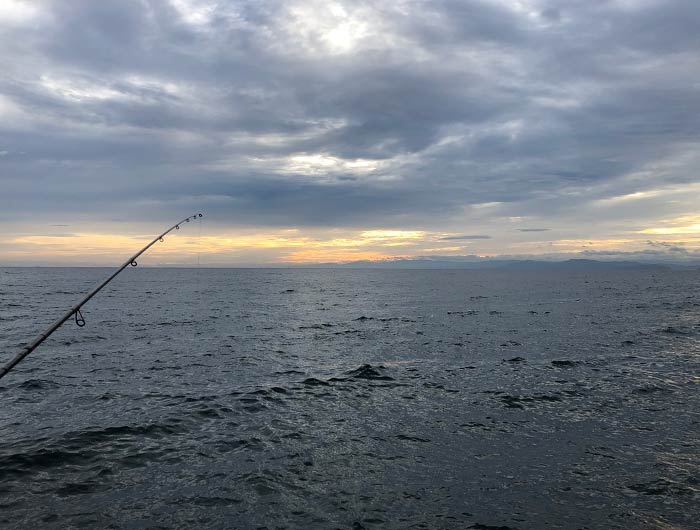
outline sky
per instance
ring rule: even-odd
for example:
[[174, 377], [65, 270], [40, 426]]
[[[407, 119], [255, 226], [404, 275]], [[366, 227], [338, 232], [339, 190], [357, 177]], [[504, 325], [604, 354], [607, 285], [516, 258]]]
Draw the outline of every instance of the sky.
[[143, 262], [152, 265], [207, 265], [296, 264], [450, 256], [622, 259], [700, 262], [700, 7], [696, 0], [115, 0], [1, 0], [0, 5], [0, 265], [106, 265], [118, 263], [177, 220], [201, 211], [204, 217], [159, 245]]

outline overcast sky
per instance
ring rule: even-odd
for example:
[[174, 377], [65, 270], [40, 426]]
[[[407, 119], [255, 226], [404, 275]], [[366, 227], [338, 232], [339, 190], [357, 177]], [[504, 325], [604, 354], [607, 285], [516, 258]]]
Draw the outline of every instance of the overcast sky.
[[0, 17], [0, 264], [110, 264], [142, 245], [147, 236], [194, 212], [205, 212], [204, 224], [180, 231], [148, 259], [150, 263], [191, 263], [198, 251], [206, 264], [342, 261], [398, 256], [519, 255], [695, 259], [700, 251], [700, 12], [697, 0], [393, 0], [381, 1], [249, 0], [1, 0]]

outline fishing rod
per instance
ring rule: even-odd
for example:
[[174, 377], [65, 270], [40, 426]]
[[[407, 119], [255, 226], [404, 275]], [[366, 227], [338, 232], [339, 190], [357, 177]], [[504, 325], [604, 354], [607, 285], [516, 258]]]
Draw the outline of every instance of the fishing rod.
[[15, 357], [6, 365], [0, 371], [0, 380], [63, 324], [74, 315], [76, 325], [80, 327], [85, 326], [85, 320], [81, 312], [81, 308], [103, 288], [108, 284], [121, 272], [129, 266], [136, 267], [137, 265], [136, 259], [145, 252], [158, 241], [163, 242], [166, 235], [174, 230], [179, 230], [181, 224], [203, 217], [203, 213], [199, 213], [186, 218], [179, 222], [155, 238], [148, 244], [130, 258], [105, 280], [94, 288], [81, 300], [45, 331], [37, 337], [30, 343], [19, 351]]

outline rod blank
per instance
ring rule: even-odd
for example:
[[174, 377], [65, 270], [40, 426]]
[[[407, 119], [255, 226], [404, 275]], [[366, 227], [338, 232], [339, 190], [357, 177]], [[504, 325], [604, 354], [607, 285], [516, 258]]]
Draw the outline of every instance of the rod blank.
[[155, 238], [148, 244], [130, 258], [106, 279], [95, 287], [82, 299], [60, 318], [56, 321], [45, 331], [39, 335], [30, 343], [19, 351], [10, 362], [0, 369], [0, 380], [27, 356], [33, 351], [45, 340], [70, 318], [75, 315], [76, 323], [82, 327], [85, 323], [81, 311], [82, 306], [86, 303], [128, 266], [137, 266], [136, 259], [145, 252], [158, 241], [163, 242], [163, 237], [173, 230], [179, 229], [181, 224], [204, 216], [200, 213], [186, 218], [173, 226]]

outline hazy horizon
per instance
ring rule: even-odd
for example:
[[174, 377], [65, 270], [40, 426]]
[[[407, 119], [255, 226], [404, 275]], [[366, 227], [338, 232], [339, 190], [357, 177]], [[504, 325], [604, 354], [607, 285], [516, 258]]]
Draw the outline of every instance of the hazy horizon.
[[[700, 261], [690, 258], [683, 260], [661, 257], [639, 255], [636, 259], [614, 257], [593, 259], [584, 255], [572, 256], [505, 256], [483, 257], [466, 256], [398, 258], [387, 258], [379, 260], [363, 260], [340, 262], [320, 262], [298, 263], [287, 262], [222, 264], [216, 263], [164, 263], [153, 259], [139, 260], [139, 266], [143, 268], [220, 269], [345, 269], [349, 268], [362, 269], [406, 269], [483, 270], [503, 268], [520, 268], [519, 264], [537, 268], [544, 268], [569, 264], [578, 264], [584, 269], [588, 263], [591, 267], [608, 265], [612, 266], [628, 264], [632, 267], [659, 266], [677, 268], [694, 268], [700, 266]], [[57, 264], [49, 262], [4, 265], [0, 263], [0, 269], [25, 268], [97, 268], [109, 270], [121, 265], [123, 262], [110, 264], [88, 263]]]

